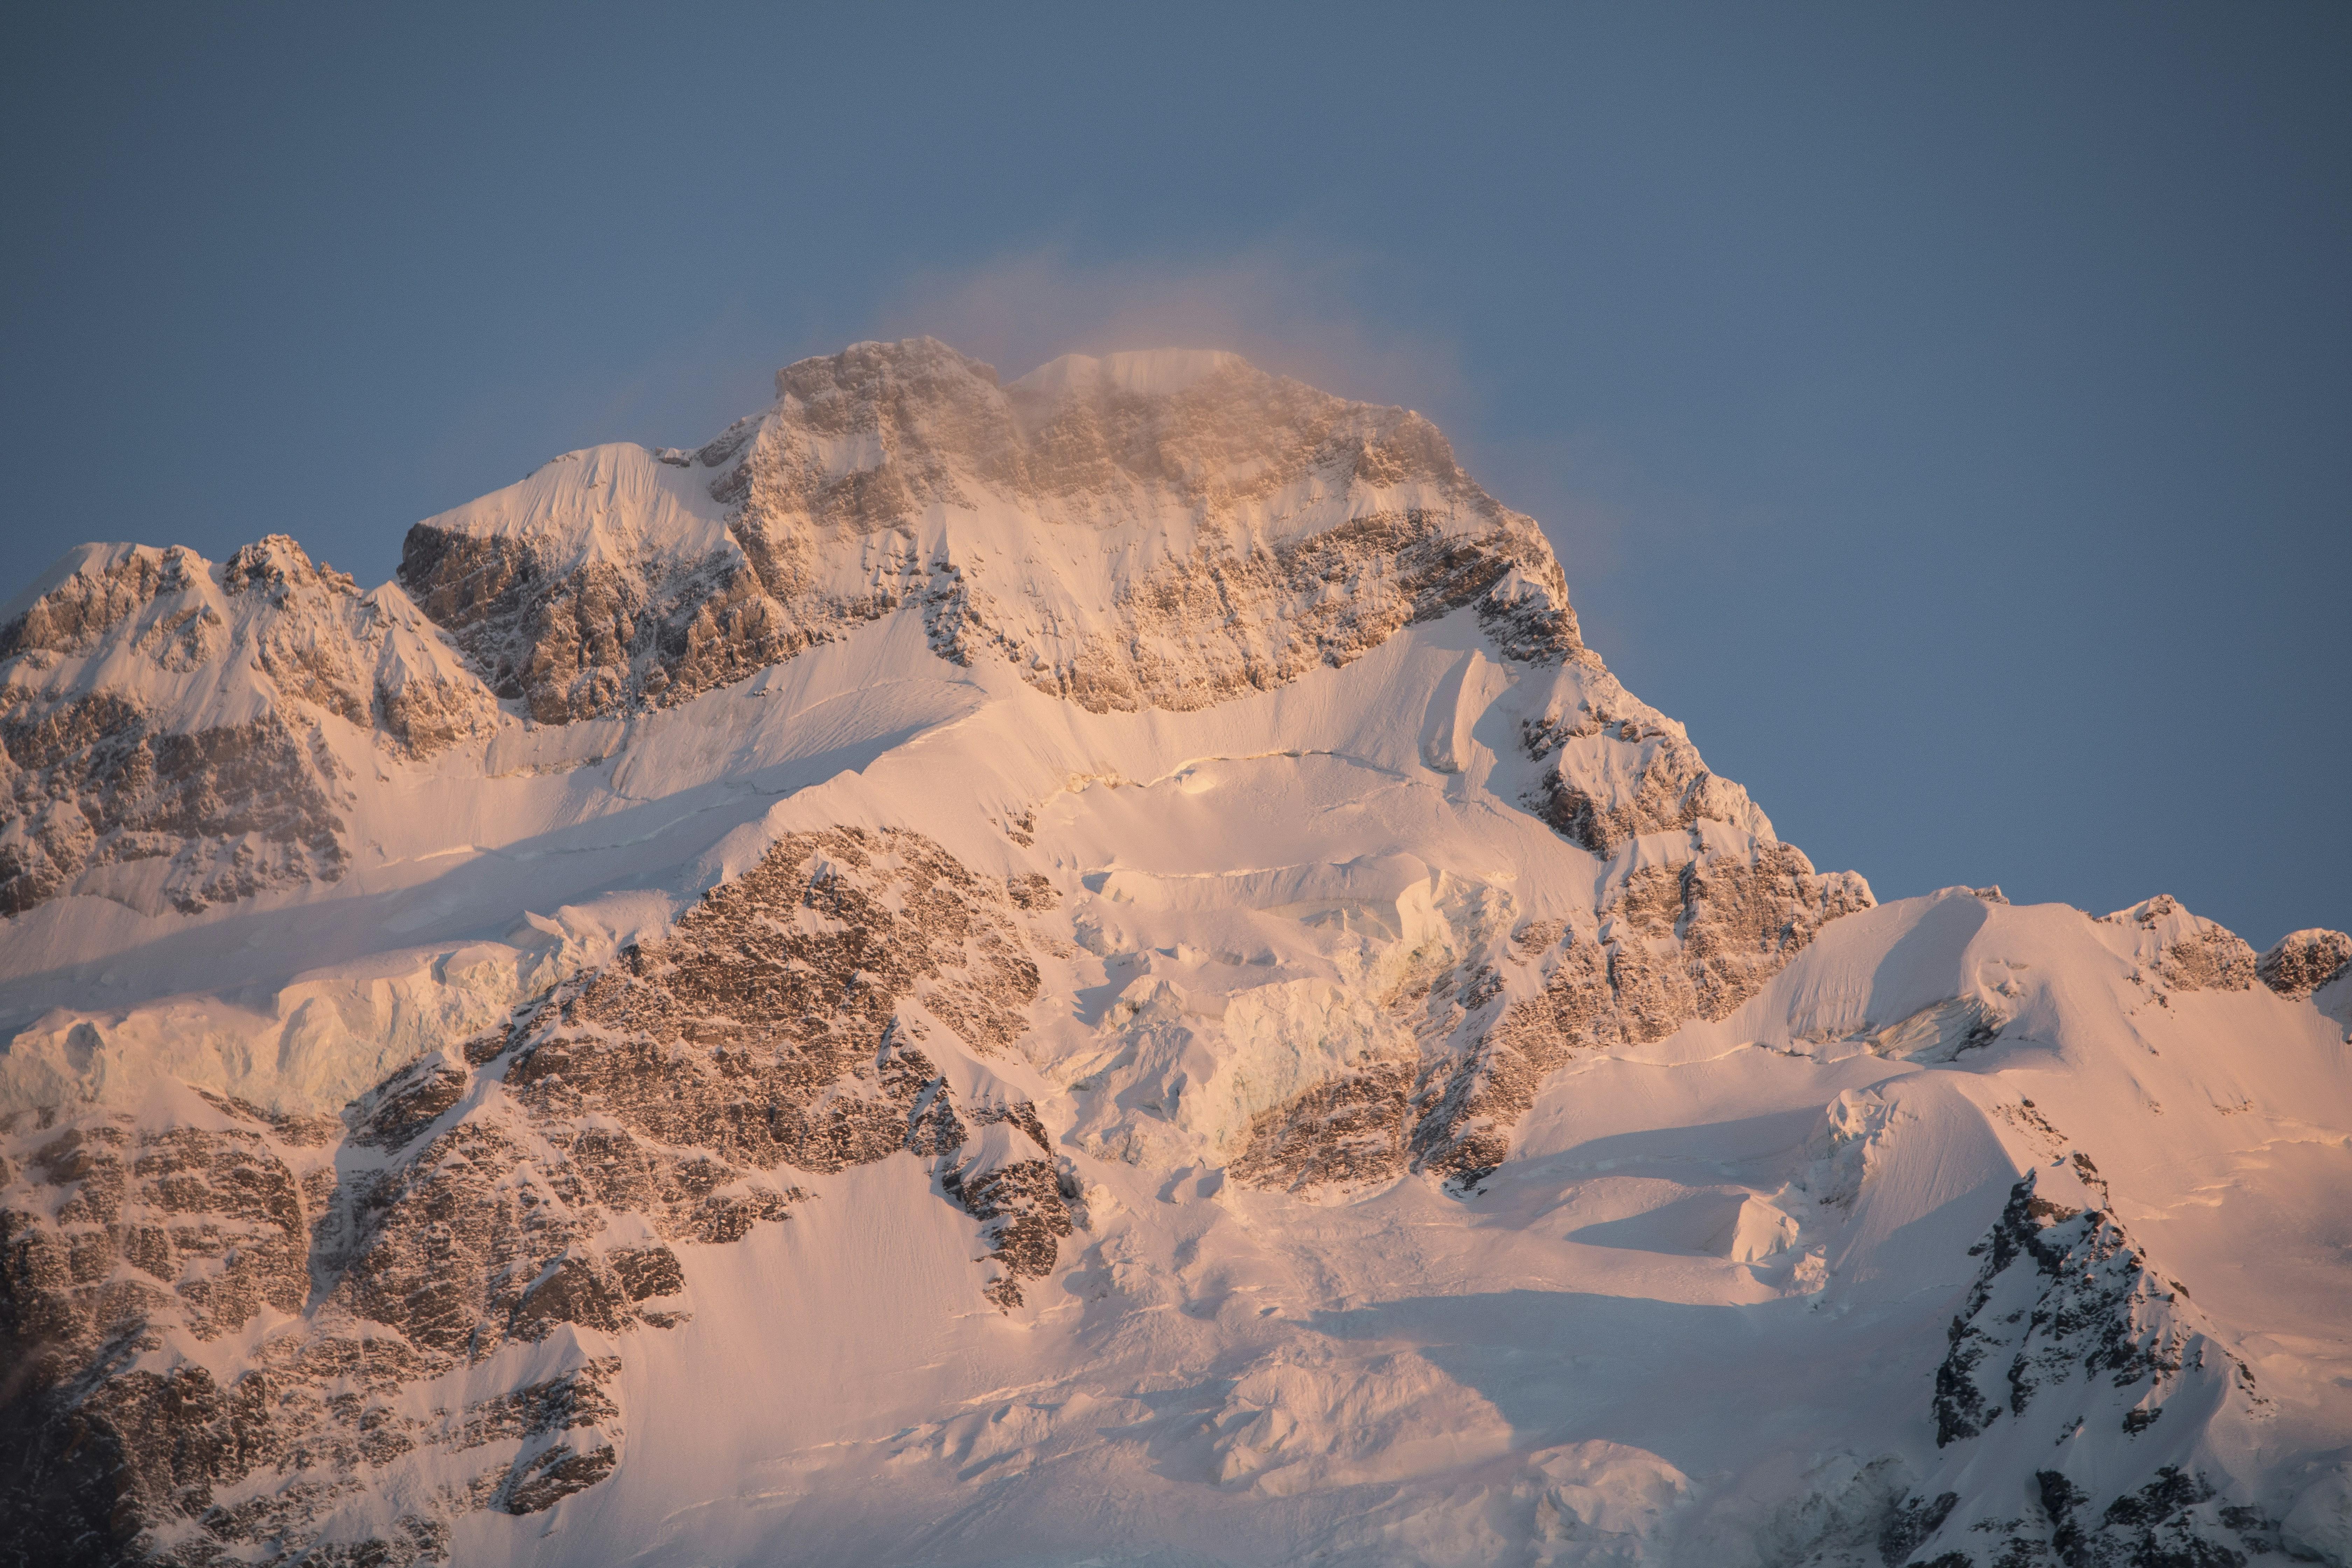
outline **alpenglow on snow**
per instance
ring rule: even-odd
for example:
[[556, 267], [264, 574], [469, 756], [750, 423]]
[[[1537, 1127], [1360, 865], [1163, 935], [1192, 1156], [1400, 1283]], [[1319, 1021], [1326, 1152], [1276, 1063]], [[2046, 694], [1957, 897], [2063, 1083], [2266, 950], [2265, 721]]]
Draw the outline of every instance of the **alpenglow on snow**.
[[772, 405], [695, 450], [595, 447], [409, 531], [396, 579], [367, 590], [275, 535], [215, 563], [182, 548], [83, 545], [0, 616], [0, 1562], [50, 1564], [1685, 1564], [1698, 1568], [2343, 1563], [2352, 1555], [2352, 938], [2301, 931], [2263, 953], [2162, 895], [2104, 917], [1968, 887], [1880, 905], [1856, 872], [1820, 869], [1586, 645], [1544, 534], [1474, 483], [1432, 424], [1193, 351], [1063, 358], [1016, 381], [924, 338], [792, 364]]

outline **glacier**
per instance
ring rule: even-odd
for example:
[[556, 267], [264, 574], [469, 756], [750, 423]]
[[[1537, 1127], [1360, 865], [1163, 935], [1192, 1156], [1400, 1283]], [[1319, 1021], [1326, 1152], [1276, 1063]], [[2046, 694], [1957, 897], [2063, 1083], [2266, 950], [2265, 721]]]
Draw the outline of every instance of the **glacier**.
[[1486, 496], [1419, 415], [1345, 401], [1207, 351], [1066, 357], [1015, 380], [923, 339], [860, 345], [779, 372], [775, 404], [694, 450], [596, 447], [411, 530], [396, 580], [368, 591], [276, 536], [214, 563], [179, 548], [81, 546], [0, 615], [0, 1551], [23, 1563], [1231, 1564], [2248, 1564], [2352, 1556], [2352, 938], [2300, 931], [2263, 953], [2161, 895], [2104, 917], [1968, 887], [1880, 904], [1856, 872], [1821, 870], [1586, 645], [1541, 529]]

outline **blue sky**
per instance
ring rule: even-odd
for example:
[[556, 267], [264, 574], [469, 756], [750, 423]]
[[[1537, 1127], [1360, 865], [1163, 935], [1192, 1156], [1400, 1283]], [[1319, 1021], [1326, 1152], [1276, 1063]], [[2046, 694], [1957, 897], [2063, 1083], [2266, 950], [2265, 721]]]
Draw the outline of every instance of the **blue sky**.
[[861, 338], [930, 331], [1015, 374], [1059, 352], [1180, 342], [1228, 347], [1340, 392], [1430, 413], [1489, 488], [1551, 530], [1593, 643], [1822, 865], [1861, 868], [1885, 898], [1968, 881], [2101, 910], [2168, 890], [2263, 945], [2291, 927], [2352, 922], [2352, 8], [2076, 5], [1379, 7], [70, 7], [17, 18], [0, 73], [0, 410], [18, 460], [0, 518], [0, 598], [81, 538], [187, 542], [213, 556], [275, 531], [371, 582], [390, 574], [405, 526], [595, 440], [692, 445], [764, 401], [776, 365]]

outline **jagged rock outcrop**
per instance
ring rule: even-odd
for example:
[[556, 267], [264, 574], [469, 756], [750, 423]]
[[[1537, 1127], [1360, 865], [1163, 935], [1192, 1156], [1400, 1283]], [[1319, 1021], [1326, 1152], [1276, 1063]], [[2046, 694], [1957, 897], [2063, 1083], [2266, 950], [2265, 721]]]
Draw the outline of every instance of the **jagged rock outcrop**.
[[0, 914], [16, 914], [68, 890], [92, 891], [142, 907], [192, 912], [270, 889], [339, 879], [349, 868], [348, 764], [325, 727], [338, 723], [399, 756], [424, 756], [488, 730], [496, 716], [492, 699], [395, 587], [362, 595], [349, 576], [314, 565], [290, 540], [272, 535], [215, 567], [182, 547], [90, 546], [68, 557], [57, 582], [0, 631]]
[[1501, 962], [1541, 974], [1540, 991], [1510, 1001], [1505, 976], [1490, 963], [1474, 961], [1400, 1001], [1413, 1016], [1424, 1046], [1418, 1063], [1380, 1062], [1317, 1085], [1256, 1117], [1233, 1173], [1251, 1184], [1297, 1189], [1383, 1179], [1409, 1167], [1474, 1182], [1504, 1161], [1511, 1131], [1548, 1075], [1580, 1052], [1659, 1040], [1692, 1018], [1722, 1018], [1775, 975], [1830, 919], [1873, 906], [1868, 886], [1854, 873], [1819, 874], [1795, 847], [1767, 841], [1744, 856], [1702, 852], [1676, 865], [1633, 868], [1610, 891], [1591, 931], [1562, 922], [1527, 922], [1512, 934]]
[[[444, 1562], [452, 1518], [469, 1510], [535, 1512], [612, 1473], [625, 1440], [612, 1356], [571, 1352], [566, 1369], [445, 1407], [431, 1392], [448, 1375], [564, 1331], [669, 1328], [691, 1312], [673, 1242], [731, 1243], [805, 1198], [789, 1178], [908, 1152], [931, 1162], [942, 1194], [981, 1220], [993, 1268], [974, 1289], [1005, 1310], [1022, 1304], [1021, 1280], [1049, 1275], [1073, 1221], [1046, 1131], [1028, 1101], [961, 1106], [915, 1039], [945, 1030], [983, 1054], [1011, 1044], [1038, 986], [1004, 883], [976, 876], [918, 834], [844, 829], [784, 838], [746, 876], [712, 890], [672, 931], [520, 1011], [509, 1028], [402, 1069], [332, 1119], [270, 1116], [248, 1105], [185, 1092], [171, 1110], [14, 1121], [0, 1128], [0, 1345], [13, 1372], [0, 1405], [0, 1552], [40, 1563], [212, 1562], [249, 1548], [299, 1554], [338, 1509], [379, 1507], [379, 1531], [334, 1561]], [[273, 1321], [242, 1373], [224, 1383], [193, 1352]], [[422, 1484], [425, 1455], [459, 1456], [471, 1472], [464, 1485]]]
[[[619, 551], [584, 547], [580, 531], [541, 533], [470, 532], [454, 520], [429, 520], [414, 527], [404, 544], [399, 576], [423, 609], [453, 636], [499, 697], [518, 700], [537, 722], [563, 723], [661, 701], [676, 702], [792, 657], [812, 644], [895, 606], [896, 593], [864, 595], [852, 605], [815, 593], [780, 602], [740, 551], [717, 531], [650, 531]], [[626, 466], [637, 479], [657, 470], [650, 458], [632, 449], [627, 457], [586, 456]], [[583, 455], [556, 458], [546, 489], [572, 480]]]
[[1678, 865], [1635, 868], [1604, 898], [1596, 930], [1534, 928], [1517, 933], [1516, 956], [1543, 973], [1542, 992], [1514, 1003], [1457, 1058], [1425, 1064], [1415, 1090], [1411, 1146], [1415, 1165], [1472, 1180], [1503, 1162], [1511, 1131], [1547, 1075], [1580, 1051], [1661, 1039], [1689, 1018], [1723, 1018], [1775, 974], [1830, 921], [1874, 904], [1867, 884], [1853, 872], [1820, 874], [1795, 847], [1767, 841], [1747, 856], [1703, 855]]
[[26, 703], [0, 717], [0, 743], [8, 763], [9, 816], [0, 826], [0, 912], [17, 914], [71, 889], [91, 873], [150, 863], [161, 868], [152, 891], [157, 902], [187, 913], [278, 887], [339, 879], [350, 864], [332, 759], [274, 715], [187, 734], [172, 732], [133, 697], [100, 692], [46, 711]]
[[[2338, 1031], [2351, 985], [2352, 938], [2300, 931], [2264, 955], [2163, 898], [2101, 920], [1961, 888], [1879, 909], [1858, 875], [1821, 871], [1580, 641], [1560, 569], [1532, 524], [1479, 491], [1428, 423], [1190, 352], [1063, 360], [1017, 382], [922, 339], [788, 366], [773, 405], [698, 451], [593, 448], [412, 531], [401, 582], [370, 594], [273, 538], [212, 565], [187, 552], [96, 546], [69, 556], [0, 632], [0, 1012], [34, 1020], [1, 1050], [0, 1564], [1019, 1559], [1145, 1549], [1225, 1561], [2210, 1565], [2347, 1538], [2335, 1258], [2324, 1237], [2347, 1115]], [[1769, 1393], [1769, 1420], [1723, 1423], [1723, 1388]], [[2121, 1172], [2110, 1194], [2060, 1120]]]
[[1005, 1310], [1024, 1304], [1020, 1280], [1048, 1278], [1059, 1257], [1059, 1241], [1074, 1232], [1068, 1200], [1076, 1195], [1053, 1161], [1050, 1142], [1028, 1102], [972, 1111], [979, 1136], [968, 1142], [960, 1139], [941, 1089], [934, 1087], [935, 1106], [928, 1114], [940, 1131], [930, 1142], [945, 1158], [941, 1180], [946, 1192], [982, 1223], [991, 1255], [1003, 1270], [982, 1292]]
[[265, 1303], [289, 1313], [301, 1310], [307, 1298], [310, 1231], [320, 1195], [315, 1177], [333, 1124], [291, 1118], [266, 1118], [251, 1108], [222, 1103], [209, 1126], [140, 1127], [130, 1115], [102, 1114], [49, 1125], [10, 1125], [9, 1205], [3, 1221], [9, 1315], [4, 1326], [19, 1369], [37, 1374], [47, 1359], [86, 1356], [130, 1325], [165, 1309], [198, 1342], [215, 1339], [246, 1322]]
[[[1595, 930], [1580, 934], [1564, 922], [1531, 923], [1516, 933], [1500, 962], [1544, 972], [1541, 994], [1501, 1005], [1507, 987], [1493, 963], [1473, 963], [1408, 1002], [1424, 1045], [1420, 1063], [1379, 1063], [1320, 1084], [1257, 1116], [1234, 1173], [1243, 1182], [1298, 1191], [1386, 1179], [1412, 1165], [1474, 1180], [1503, 1161], [1510, 1131], [1546, 1076], [1580, 1051], [1659, 1039], [1692, 1017], [1721, 1018], [1778, 973], [1825, 921], [1872, 904], [1866, 883], [1851, 872], [1821, 877], [1799, 849], [1771, 841], [1769, 823], [1739, 786], [1708, 773], [1681, 727], [1631, 697], [1590, 655], [1579, 655], [1581, 698], [1522, 726], [1524, 753], [1545, 768], [1524, 804], [1571, 842], [1607, 859], [1644, 834], [1685, 834], [1691, 858], [1673, 866], [1644, 865], [1621, 874], [1602, 905]], [[1764, 839], [1748, 854], [1726, 853], [1696, 827], [1705, 819]]]
[[2267, 987], [2292, 1000], [2305, 999], [2352, 969], [2352, 935], [2324, 929], [2308, 929], [2289, 933], [2264, 953], [2257, 963], [2257, 975]]
[[[1355, 658], [1412, 621], [1476, 604], [1507, 652], [1536, 659], [1580, 647], [1559, 569], [1532, 522], [1498, 506], [1462, 473], [1443, 437], [1417, 414], [1347, 402], [1222, 355], [1173, 356], [1187, 373], [1170, 386], [1139, 383], [1119, 362], [1065, 361], [1004, 388], [991, 369], [929, 339], [861, 345], [779, 372], [777, 405], [693, 453], [609, 447], [560, 460], [513, 490], [415, 526], [404, 548], [400, 579], [499, 691], [550, 723], [686, 700], [908, 604], [919, 606], [934, 650], [960, 663], [986, 651], [1008, 660], [1033, 686], [1098, 711], [1198, 708]], [[987, 520], [1018, 510], [1069, 560], [1059, 573], [1001, 550]], [[1129, 558], [1116, 579], [1101, 581], [1104, 549]]]
[[[215, 1562], [225, 1546], [301, 1540], [306, 1527], [423, 1447], [478, 1448], [496, 1436], [524, 1442], [565, 1432], [593, 1413], [594, 1369], [584, 1368], [535, 1392], [535, 1417], [474, 1409], [421, 1416], [400, 1407], [402, 1394], [447, 1363], [400, 1333], [312, 1306], [313, 1264], [336, 1222], [335, 1121], [286, 1117], [190, 1093], [143, 1114], [16, 1119], [0, 1132], [9, 1182], [0, 1192], [0, 1352], [14, 1370], [0, 1401], [0, 1551], [17, 1563]], [[430, 1562], [446, 1530], [431, 1509], [400, 1518], [394, 1538]], [[198, 1346], [248, 1339], [274, 1319], [300, 1326], [258, 1336], [234, 1375], [215, 1374]], [[484, 1497], [498, 1492], [525, 1454], [510, 1447], [483, 1483]]]
[[[731, 1240], [774, 1203], [754, 1180], [746, 1197], [732, 1183], [737, 1170], [832, 1171], [904, 1151], [942, 1159], [950, 1190], [992, 1228], [1003, 1272], [991, 1298], [1018, 1305], [1017, 1278], [1047, 1274], [1069, 1222], [1044, 1131], [1028, 1104], [971, 1110], [974, 1120], [1021, 1128], [1030, 1152], [994, 1158], [983, 1171], [958, 1159], [969, 1131], [936, 1067], [916, 1044], [941, 1026], [983, 1055], [1005, 1049], [1027, 1026], [1022, 1011], [1037, 996], [1038, 973], [1013, 920], [1014, 895], [911, 831], [843, 829], [783, 838], [750, 874], [713, 889], [667, 940], [632, 949], [611, 967], [566, 991], [518, 1047], [505, 1081], [545, 1123], [580, 1117], [570, 1145], [595, 1150], [590, 1178], [607, 1204], [645, 1211], [702, 1240]], [[666, 1148], [695, 1150], [692, 1177], [678, 1186], [649, 1187], [641, 1153], [610, 1147], [612, 1121]]]
[[1248, 1185], [1299, 1191], [1377, 1182], [1393, 1177], [1405, 1168], [1410, 1133], [1411, 1096], [1415, 1074], [1412, 1063], [1373, 1063], [1369, 1068], [1321, 1083], [1254, 1118], [1247, 1141], [1230, 1169], [1234, 1179]]
[[[919, 609], [933, 649], [953, 662], [1001, 657], [1034, 687], [1094, 710], [1195, 710], [1352, 661], [1411, 624], [1473, 605], [1505, 657], [1540, 663], [1581, 651], [1559, 567], [1533, 522], [1499, 506], [1463, 473], [1443, 437], [1419, 415], [1339, 399], [1218, 354], [1064, 360], [1013, 385], [931, 340], [864, 344], [780, 372], [777, 405], [692, 454], [614, 447], [566, 455], [515, 488], [412, 529], [395, 584], [367, 594], [275, 536], [215, 567], [187, 551], [103, 546], [84, 554], [0, 637], [1, 912], [17, 912], [74, 889], [184, 913], [346, 874], [353, 761], [320, 725], [338, 721], [391, 756], [417, 759], [495, 731], [502, 698], [536, 722], [554, 724], [680, 703], [908, 605]], [[1664, 735], [1644, 761], [1639, 801], [1601, 808], [1589, 783], [1560, 782], [1549, 814], [1578, 841], [1611, 847], [1622, 833], [1713, 814], [1745, 822], [1745, 796], [1700, 770], [1685, 741]], [[1053, 560], [1001, 547], [1006, 514], [1019, 513]]]
[[1739, 785], [1708, 772], [1682, 726], [1633, 698], [1595, 659], [1586, 658], [1587, 674], [1573, 709], [1557, 701], [1541, 718], [1525, 722], [1519, 740], [1526, 755], [1544, 767], [1538, 784], [1521, 802], [1570, 840], [1606, 858], [1643, 834], [1687, 829], [1706, 818], [1769, 838], [1770, 825]]
[[[2197, 1326], [2178, 1285], [2157, 1276], [2111, 1214], [2097, 1208], [2080, 1210], [2039, 1195], [2031, 1172], [2014, 1188], [2000, 1220], [1977, 1249], [1985, 1258], [1970, 1295], [1952, 1321], [1950, 1349], [1937, 1373], [1935, 1405], [1939, 1446], [1980, 1436], [2002, 1415], [2021, 1416], [2042, 1392], [2079, 1384], [2064, 1396], [2085, 1407], [2107, 1391], [2133, 1391], [2118, 1424], [2126, 1432], [2144, 1430], [2163, 1414], [2163, 1401], [2184, 1370], [2224, 1369], [2243, 1380], [2251, 1376]], [[2078, 1176], [2096, 1189], [2100, 1180], [2088, 1157], [2076, 1151], [2071, 1157]]]
[[2250, 945], [2218, 923], [2192, 914], [2169, 895], [2160, 895], [2103, 918], [2109, 923], [2126, 927], [2132, 934], [2147, 976], [2160, 989], [2178, 991], [2220, 990], [2242, 991], [2256, 984], [2257, 958]]
[[[2174, 1401], [2210, 1405], [2216, 1397], [2255, 1400], [2253, 1375], [2210, 1331], [2181, 1284], [2159, 1272], [2106, 1205], [2106, 1184], [2087, 1155], [2074, 1150], [2054, 1172], [2031, 1171], [2014, 1185], [2000, 1218], [1971, 1252], [1983, 1259], [1976, 1282], [1950, 1322], [1948, 1352], [1936, 1374], [1932, 1409], [1938, 1448], [1994, 1445], [2030, 1468], [2040, 1517], [1937, 1520], [1905, 1546], [1928, 1563], [1979, 1563], [1978, 1548], [2002, 1563], [2244, 1564], [2248, 1552], [2276, 1549], [2276, 1524], [2246, 1505], [2225, 1505], [2207, 1479], [2150, 1458], [2140, 1475], [2117, 1489], [2108, 1445], [2084, 1439], [2095, 1431], [2120, 1434], [2126, 1444], [2156, 1427]], [[2094, 1496], [2084, 1471], [2105, 1477], [2101, 1496]], [[2055, 1184], [2076, 1203], [2043, 1195], [2042, 1187]]]

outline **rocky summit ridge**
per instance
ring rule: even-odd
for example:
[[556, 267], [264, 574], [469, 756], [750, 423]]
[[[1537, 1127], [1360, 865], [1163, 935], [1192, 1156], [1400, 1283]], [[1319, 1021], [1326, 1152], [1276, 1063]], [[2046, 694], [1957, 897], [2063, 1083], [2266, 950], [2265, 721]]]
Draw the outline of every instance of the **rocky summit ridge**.
[[81, 546], [0, 617], [0, 1563], [1073, 1563], [2240, 1564], [2352, 1555], [2352, 1266], [2331, 1242], [2352, 1164], [2352, 937], [2308, 930], [2255, 950], [2164, 897], [2100, 918], [1969, 888], [1880, 905], [1856, 873], [1822, 871], [1582, 643], [1561, 566], [1536, 524], [1487, 496], [1420, 415], [1343, 400], [1206, 351], [1066, 357], [1015, 380], [921, 338], [789, 365], [772, 405], [696, 450], [592, 447], [411, 530], [396, 580], [368, 591], [275, 536], [213, 563], [183, 548]]

